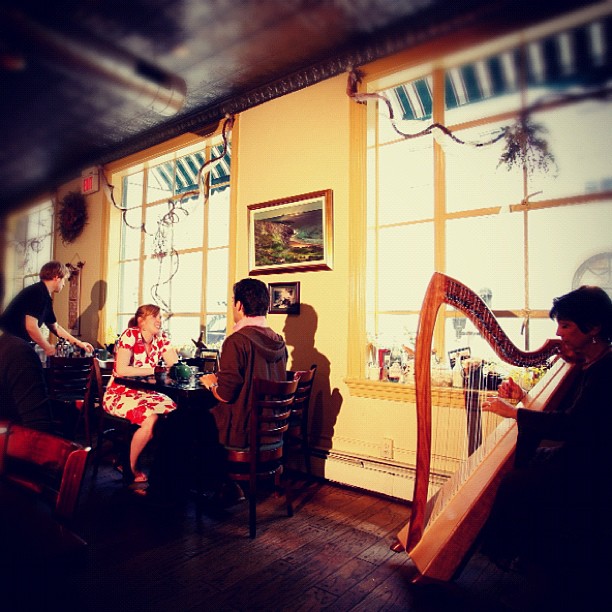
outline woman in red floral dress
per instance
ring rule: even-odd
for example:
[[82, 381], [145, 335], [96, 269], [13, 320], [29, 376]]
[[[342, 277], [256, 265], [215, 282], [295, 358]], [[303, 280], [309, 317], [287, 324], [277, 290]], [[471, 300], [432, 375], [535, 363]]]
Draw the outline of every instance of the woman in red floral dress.
[[147, 481], [147, 477], [138, 467], [138, 459], [142, 451], [153, 436], [154, 427], [159, 415], [164, 415], [176, 409], [176, 403], [166, 395], [153, 391], [131, 389], [114, 381], [114, 376], [153, 376], [155, 367], [162, 358], [167, 366], [171, 366], [178, 361], [177, 353], [161, 330], [161, 316], [159, 307], [152, 304], [140, 305], [127, 327], [116, 343], [114, 369], [103, 399], [104, 410], [110, 414], [124, 418], [141, 427], [133, 435], [130, 450], [130, 468], [134, 477], [134, 482], [142, 483]]

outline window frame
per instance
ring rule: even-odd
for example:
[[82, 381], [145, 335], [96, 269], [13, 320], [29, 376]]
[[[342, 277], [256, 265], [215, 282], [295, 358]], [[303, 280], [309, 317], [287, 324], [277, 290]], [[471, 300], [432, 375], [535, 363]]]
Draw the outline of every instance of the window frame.
[[[206, 160], [210, 159], [212, 149], [223, 144], [223, 133], [220, 129], [202, 138], [192, 134], [177, 138], [119, 161], [107, 167], [109, 182], [113, 187], [113, 202], [108, 203], [108, 251], [106, 277], [120, 279], [120, 265], [130, 261], [138, 262], [138, 283], [137, 298], [138, 304], [155, 302], [148, 294], [143, 282], [145, 261], [152, 256], [144, 254], [146, 237], [141, 230], [137, 257], [123, 258], [121, 250], [121, 230], [123, 222], [121, 207], [124, 198], [122, 177], [142, 171], [145, 178], [148, 171], [162, 163], [175, 160], [198, 151], [206, 151]], [[208, 316], [222, 316], [229, 322], [230, 305], [226, 304], [223, 309], [206, 311], [206, 281], [208, 257], [211, 251], [227, 250], [227, 275], [226, 284], [229, 291], [233, 262], [231, 255], [233, 240], [232, 228], [235, 212], [231, 173], [224, 185], [216, 183], [211, 187], [209, 178], [212, 173], [206, 173], [205, 193], [198, 196], [209, 198], [211, 190], [229, 190], [227, 243], [208, 248], [208, 206], [204, 204], [202, 241], [197, 245], [178, 250], [179, 256], [194, 253], [202, 253], [202, 292], [200, 298], [199, 311], [182, 311], [172, 312], [173, 317], [198, 317], [200, 329], [206, 331]], [[104, 328], [108, 337], [111, 329], [116, 333], [122, 333], [124, 326], [120, 323], [134, 314], [120, 309], [119, 283], [109, 284]], [[168, 201], [168, 197], [147, 203], [147, 182], [146, 177], [143, 181], [141, 202], [134, 208], [140, 208], [140, 221], [144, 222], [146, 211], [157, 205]], [[198, 339], [194, 328], [194, 338], [180, 338], [172, 343], [176, 347], [193, 345], [191, 339]], [[173, 200], [179, 200], [185, 195], [180, 192], [173, 196]], [[231, 132], [227, 137], [228, 151], [231, 151]]]
[[[551, 34], [607, 15], [606, 9], [599, 12], [585, 11], [550, 21], [544, 24], [503, 35], [491, 40], [473, 38], [472, 46], [461, 48], [471, 38], [469, 33], [459, 44], [443, 41], [439, 46], [438, 54], [423, 62], [422, 50], [417, 49], [374, 63], [362, 72], [361, 91], [374, 93], [432, 74], [434, 91], [444, 91], [445, 72], [451, 68], [523, 45]], [[349, 287], [351, 303], [356, 306], [349, 330], [347, 383], [353, 394], [365, 397], [374, 397], [406, 401], [407, 385], [368, 381], [365, 372], [369, 349], [365, 292], [368, 286], [366, 276], [366, 248], [351, 253], [350, 283]], [[377, 142], [378, 100], [366, 104], [352, 104], [350, 111], [351, 143], [356, 154], [352, 157], [351, 174], [351, 199], [352, 205], [351, 234], [357, 238], [352, 244], [367, 244], [368, 230], [368, 190], [378, 193], [377, 186], [368, 188], [367, 183], [370, 142]], [[439, 143], [434, 140], [434, 209], [433, 218], [435, 239], [434, 258], [434, 270], [444, 272], [446, 257], [446, 224], [451, 219], [481, 214], [500, 213], [501, 206], [485, 211], [448, 212], [445, 207], [446, 177], [444, 165], [444, 153]], [[534, 210], [608, 200], [612, 197], [612, 192], [608, 191], [530, 202], [524, 190], [523, 200], [507, 207], [511, 214], [527, 214]], [[512, 111], [478, 120], [446, 126], [453, 132], [515, 116], [516, 112]], [[434, 99], [431, 122], [444, 123], [444, 96], [436, 95]], [[524, 317], [525, 307], [507, 311], [496, 311], [497, 317]], [[548, 318], [548, 310], [529, 311], [529, 318]], [[444, 349], [444, 337], [437, 337], [434, 342]], [[443, 315], [448, 318], [450, 309], [443, 308]], [[405, 313], [418, 314], [417, 310]]]

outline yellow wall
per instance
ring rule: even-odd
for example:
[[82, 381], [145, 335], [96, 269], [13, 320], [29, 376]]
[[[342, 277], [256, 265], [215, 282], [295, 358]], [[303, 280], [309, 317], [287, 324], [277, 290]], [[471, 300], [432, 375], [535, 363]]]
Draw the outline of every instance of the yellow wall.
[[[300, 281], [301, 311], [299, 316], [269, 315], [270, 326], [285, 336], [289, 346], [291, 367], [301, 370], [316, 362], [318, 369], [312, 405], [312, 443], [335, 458], [338, 469], [330, 468], [330, 461], [314, 460], [316, 471], [333, 479], [407, 498], [413, 490], [401, 479], [399, 491], [391, 478], [379, 483], [384, 463], [367, 470], [355, 457], [380, 459], [382, 438], [393, 438], [395, 458], [413, 463], [415, 426], [413, 406], [402, 402], [351, 397], [345, 382], [347, 370], [349, 320], [353, 311], [349, 299], [350, 214], [349, 172], [350, 158], [349, 119], [352, 101], [346, 96], [346, 76], [342, 75], [245, 111], [239, 118], [234, 135], [232, 183], [235, 187], [236, 223], [235, 281], [248, 275], [249, 269], [247, 245], [248, 205], [319, 190], [333, 190], [333, 270], [265, 275], [258, 277], [265, 282]], [[110, 204], [100, 192], [88, 198], [89, 221], [82, 235], [70, 246], [57, 241], [55, 257], [64, 262], [85, 261], [82, 276], [82, 310], [86, 313], [81, 332], [83, 338], [90, 341], [103, 340], [104, 324], [97, 325], [100, 306], [104, 300], [106, 227]], [[56, 297], [56, 313], [61, 324], [67, 326], [68, 294], [66, 290]], [[59, 200], [68, 191], [79, 188], [79, 181], [73, 181], [58, 192]]]
[[[104, 216], [106, 203], [103, 197], [102, 190], [87, 197], [88, 221], [79, 237], [70, 244], [63, 243], [60, 236], [56, 233], [54, 258], [62, 262], [76, 265], [80, 262], [84, 263], [81, 273], [81, 304], [80, 313], [81, 332], [80, 337], [96, 346], [100, 319], [103, 315], [106, 293], [106, 282], [103, 272], [105, 268], [104, 262], [105, 256], [104, 248], [105, 232]], [[58, 322], [68, 330], [68, 299], [69, 289], [67, 284], [65, 289], [54, 298], [54, 308]], [[57, 201], [61, 201], [68, 191], [80, 191], [80, 178], [60, 187], [57, 193]]]

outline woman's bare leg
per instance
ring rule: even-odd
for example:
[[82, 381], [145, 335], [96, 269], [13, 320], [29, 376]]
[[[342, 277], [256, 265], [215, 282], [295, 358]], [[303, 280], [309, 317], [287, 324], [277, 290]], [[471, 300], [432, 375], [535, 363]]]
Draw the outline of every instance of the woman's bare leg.
[[158, 414], [153, 414], [146, 418], [139, 428], [133, 435], [130, 450], [130, 469], [135, 476], [138, 472], [137, 467], [139, 457], [141, 453], [153, 436], [153, 429], [158, 417]]

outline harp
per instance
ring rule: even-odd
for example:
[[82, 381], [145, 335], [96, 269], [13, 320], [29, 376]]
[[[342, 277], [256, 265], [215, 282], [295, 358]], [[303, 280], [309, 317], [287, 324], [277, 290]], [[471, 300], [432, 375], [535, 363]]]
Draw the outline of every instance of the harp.
[[[559, 340], [547, 340], [541, 348], [532, 352], [521, 351], [510, 340], [482, 299], [462, 283], [440, 273], [434, 273], [424, 299], [419, 320], [415, 354], [415, 374], [417, 417], [417, 447], [414, 495], [410, 520], [398, 534], [394, 550], [406, 550], [416, 571], [412, 579], [415, 583], [425, 579], [448, 581], [456, 575], [471, 549], [490, 512], [501, 477], [511, 468], [517, 439], [517, 426], [514, 420], [497, 418], [498, 423], [484, 438], [478, 449], [460, 462], [459, 468], [442, 478], [432, 472], [432, 416], [431, 347], [438, 311], [443, 303], [451, 305], [468, 317], [499, 358], [509, 364], [519, 367], [536, 366], [554, 360], [551, 367], [524, 399], [522, 405], [537, 410], [552, 409], [560, 400], [571, 381], [573, 367], [558, 357]], [[432, 476], [445, 481], [437, 490], [431, 484]]]

